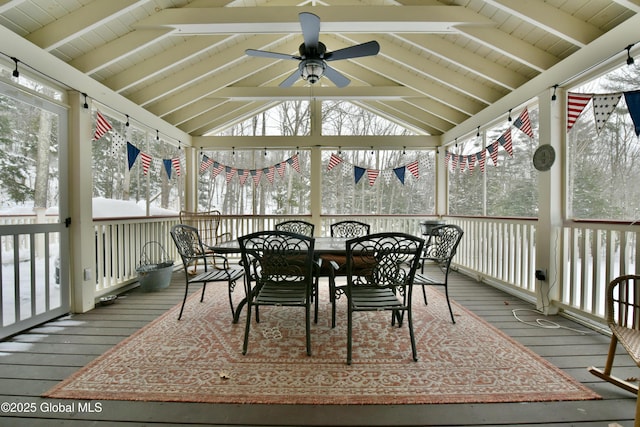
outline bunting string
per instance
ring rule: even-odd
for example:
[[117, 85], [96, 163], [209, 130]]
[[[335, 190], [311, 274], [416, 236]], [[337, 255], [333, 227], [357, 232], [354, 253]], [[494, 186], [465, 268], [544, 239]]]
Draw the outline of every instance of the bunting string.
[[389, 183], [394, 175], [403, 186], [407, 176], [407, 171], [416, 180], [420, 178], [420, 169], [428, 169], [432, 167], [429, 159], [419, 159], [402, 166], [386, 169], [377, 169], [367, 168], [351, 164], [336, 154], [332, 153], [328, 162], [327, 171], [335, 170], [339, 166], [342, 168], [344, 176], [348, 176], [349, 172], [353, 174], [354, 183], [357, 184], [366, 176], [369, 186], [373, 186], [378, 180], [380, 176], [385, 183]]
[[[473, 153], [464, 155], [455, 153], [448, 149], [445, 154], [445, 165], [452, 171], [458, 170], [462, 173], [466, 168], [472, 174], [477, 163], [480, 167], [481, 173], [485, 172], [487, 152], [488, 152], [493, 165], [497, 167], [498, 163], [499, 148], [502, 147], [511, 158], [513, 155], [513, 149], [512, 130], [509, 126], [498, 138], [484, 149]], [[526, 107], [513, 122], [513, 127], [519, 130], [529, 137], [533, 139], [534, 135], [528, 111]]]
[[301, 172], [298, 153], [283, 161], [273, 165], [261, 168], [253, 169], [246, 169], [238, 168], [223, 164], [203, 154], [200, 165], [200, 173], [204, 175], [211, 167], [211, 179], [214, 179], [223, 171], [227, 183], [230, 183], [235, 176], [237, 176], [241, 185], [245, 185], [250, 176], [255, 186], [259, 185], [263, 177], [266, 177], [269, 184], [273, 184], [277, 172], [279, 177], [284, 177], [287, 164], [300, 174]]
[[122, 148], [126, 146], [127, 159], [129, 171], [133, 167], [137, 159], [140, 158], [142, 163], [143, 173], [146, 177], [152, 166], [156, 169], [164, 168], [169, 179], [171, 180], [172, 170], [175, 170], [177, 176], [181, 175], [181, 160], [180, 155], [170, 159], [156, 159], [148, 153], [143, 152], [116, 131], [100, 111], [98, 110], [96, 114], [96, 121], [93, 141], [97, 141], [103, 138], [105, 135], [110, 134], [112, 143], [111, 152], [114, 155], [118, 154]]
[[615, 109], [619, 103], [620, 99], [624, 96], [628, 111], [634, 125], [634, 129], [636, 136], [640, 136], [640, 90], [620, 92], [600, 94], [590, 93], [579, 93], [569, 92], [567, 98], [567, 133], [571, 130], [573, 126], [591, 101], [593, 105], [593, 110], [596, 132], [599, 134]]

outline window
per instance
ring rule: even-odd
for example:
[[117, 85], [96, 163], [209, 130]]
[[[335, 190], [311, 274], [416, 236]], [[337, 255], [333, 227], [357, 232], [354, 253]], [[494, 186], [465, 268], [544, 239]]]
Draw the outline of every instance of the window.
[[[518, 120], [515, 116], [511, 122], [507, 120], [483, 131], [487, 143], [482, 140], [482, 134], [460, 142], [457, 147], [449, 147], [450, 158], [449, 163], [449, 214], [456, 215], [535, 217], [538, 212], [538, 194], [537, 175], [531, 160], [538, 143], [513, 124]], [[537, 138], [538, 120], [538, 108], [526, 107], [534, 137]], [[485, 161], [485, 172], [481, 171], [480, 158], [483, 154]], [[511, 141], [512, 155], [508, 150], [508, 141]]]
[[310, 213], [310, 150], [265, 150], [240, 150], [209, 152], [202, 153], [201, 160], [198, 197], [199, 210], [218, 210], [227, 215], [290, 215]]
[[567, 134], [567, 144], [569, 159], [569, 201], [571, 217], [582, 219], [635, 220], [640, 219], [640, 188], [637, 184], [640, 180], [640, 142], [634, 132], [634, 128], [625, 99], [624, 92], [637, 90], [640, 79], [640, 67], [623, 65], [619, 68], [579, 86], [567, 90], [571, 93], [606, 95], [621, 95], [614, 110], [598, 132], [594, 116], [594, 97], [586, 106]]
[[265, 136], [269, 135], [282, 136], [297, 136], [308, 135], [310, 131], [309, 101], [286, 101], [255, 116], [224, 131], [217, 135], [236, 136]]
[[[0, 193], [1, 199], [0, 210], [18, 214], [30, 215], [37, 213], [34, 223], [57, 222], [60, 199], [59, 164], [59, 151], [60, 119], [58, 114], [45, 107], [34, 107], [43, 101], [21, 91], [18, 95], [22, 100], [0, 92], [0, 176]], [[7, 89], [6, 94], [16, 91]]]
[[[162, 140], [156, 133], [141, 128], [132, 123], [128, 126], [123, 122], [101, 111], [101, 113], [113, 128], [98, 140], [92, 142], [94, 192], [94, 217], [137, 216], [170, 214], [178, 212], [181, 208], [182, 202], [184, 164], [183, 153], [179, 148]], [[132, 166], [128, 168], [131, 160]]]
[[405, 128], [387, 120], [374, 113], [349, 102], [341, 101], [326, 101], [322, 103], [322, 135], [373, 135], [377, 136], [384, 135], [413, 135], [414, 133]]
[[[338, 152], [323, 150], [322, 161], [324, 169], [322, 187], [322, 213], [326, 215], [359, 214], [391, 215], [396, 214], [409, 214], [430, 215], [435, 213], [435, 172], [433, 151], [400, 150], [352, 150]], [[340, 161], [333, 166], [339, 157]]]

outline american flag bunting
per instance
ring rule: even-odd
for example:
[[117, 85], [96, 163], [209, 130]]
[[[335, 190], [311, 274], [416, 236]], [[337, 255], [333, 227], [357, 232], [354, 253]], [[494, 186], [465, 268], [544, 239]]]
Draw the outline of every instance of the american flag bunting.
[[112, 126], [100, 112], [101, 111], [97, 111], [96, 118], [96, 126], [93, 138], [94, 142], [98, 140], [108, 132], [112, 129]]
[[574, 93], [568, 92], [567, 119], [567, 132], [569, 132], [584, 109], [591, 100], [592, 98], [592, 94], [588, 94]]

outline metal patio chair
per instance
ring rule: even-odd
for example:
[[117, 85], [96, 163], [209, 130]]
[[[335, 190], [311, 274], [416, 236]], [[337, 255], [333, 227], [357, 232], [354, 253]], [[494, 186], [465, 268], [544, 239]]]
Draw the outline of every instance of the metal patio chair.
[[308, 355], [311, 355], [311, 334], [310, 327], [312, 294], [314, 285], [314, 238], [295, 233], [275, 230], [258, 232], [243, 236], [238, 239], [240, 245], [242, 260], [246, 275], [247, 313], [244, 340], [242, 353], [246, 355], [249, 339], [252, 313], [254, 306], [256, 313], [256, 322], [260, 322], [259, 306], [302, 307], [305, 311], [306, 349]]
[[281, 231], [285, 231], [299, 234], [313, 238], [315, 225], [306, 221], [298, 220], [290, 220], [279, 223], [275, 225], [275, 229]]
[[[421, 286], [425, 305], [428, 304], [425, 286], [443, 286], [452, 322], [455, 323], [455, 320], [449, 297], [448, 286], [451, 264], [463, 235], [463, 231], [458, 225], [442, 225], [433, 228], [429, 237], [429, 244], [425, 247], [424, 252], [421, 258], [422, 265], [420, 273], [416, 273], [413, 283], [414, 286]], [[430, 274], [424, 273], [424, 267], [426, 262], [436, 263], [438, 270]]]
[[[329, 277], [329, 282], [330, 300], [332, 307], [332, 313], [331, 326], [335, 328], [336, 306], [336, 301], [344, 292], [344, 287], [337, 287], [335, 281], [335, 277], [346, 275], [346, 256], [341, 254], [328, 254], [322, 256], [322, 263], [317, 277]], [[331, 237], [352, 238], [364, 236], [370, 234], [370, 225], [366, 223], [354, 220], [343, 220], [330, 225], [330, 229]]]
[[353, 321], [353, 313], [367, 311], [390, 311], [392, 315], [392, 325], [398, 320], [398, 327], [402, 326], [402, 318], [406, 315], [411, 343], [413, 360], [418, 361], [413, 325], [411, 305], [412, 293], [412, 282], [420, 261], [424, 240], [418, 237], [403, 233], [376, 233], [352, 239], [346, 242], [347, 262], [347, 284], [345, 290], [348, 306], [347, 345], [347, 364], [351, 364], [352, 359]]
[[[183, 224], [179, 224], [172, 227], [170, 232], [182, 260], [185, 277], [185, 292], [178, 319], [181, 319], [188, 294], [189, 285], [195, 283], [202, 283], [202, 294], [199, 302], [203, 302], [207, 283], [212, 282], [227, 282], [229, 301], [233, 318], [235, 318], [235, 311], [232, 294], [235, 289], [237, 280], [244, 276], [244, 269], [231, 267], [226, 257], [208, 252], [205, 248], [201, 239], [197, 228]], [[203, 271], [199, 273], [196, 271], [190, 273], [189, 268], [196, 268], [199, 263], [203, 263]], [[217, 263], [208, 263], [211, 259], [216, 259]]]

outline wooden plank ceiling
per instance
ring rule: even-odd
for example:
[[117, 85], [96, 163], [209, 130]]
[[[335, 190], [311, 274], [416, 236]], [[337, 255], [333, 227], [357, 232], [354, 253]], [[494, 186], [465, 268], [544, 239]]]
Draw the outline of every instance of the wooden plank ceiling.
[[[104, 85], [194, 137], [214, 134], [285, 99], [343, 99], [355, 102], [423, 135], [442, 135], [549, 70], [640, 12], [640, 0], [310, 0], [0, 0], [0, 24]], [[352, 80], [348, 87], [338, 88], [325, 77], [312, 86], [301, 79], [289, 89], [278, 86], [299, 64], [295, 61], [246, 56], [245, 49], [260, 49], [296, 55], [303, 40], [297, 13], [310, 10], [321, 18], [320, 40], [332, 51], [376, 39], [381, 47], [377, 56], [331, 62], [332, 67]]]

